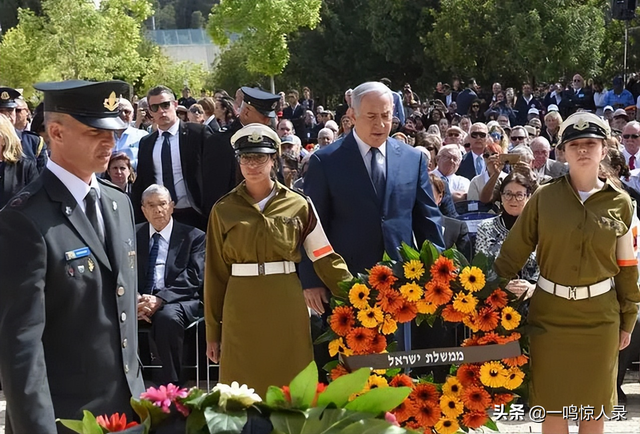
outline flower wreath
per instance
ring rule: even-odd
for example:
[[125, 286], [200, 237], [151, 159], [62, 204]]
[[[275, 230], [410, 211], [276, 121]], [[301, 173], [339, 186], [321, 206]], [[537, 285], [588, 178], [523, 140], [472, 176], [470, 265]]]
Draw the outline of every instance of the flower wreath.
[[[343, 292], [332, 299], [332, 313], [329, 319], [330, 330], [318, 340], [329, 341], [329, 354], [347, 356], [393, 352], [395, 343], [387, 344], [387, 337], [396, 331], [399, 323], [405, 323], [415, 320], [419, 324], [426, 320], [431, 326], [437, 318], [450, 323], [462, 323], [470, 330], [470, 337], [464, 340], [462, 346], [497, 344], [519, 341], [524, 353], [517, 357], [481, 363], [465, 363], [452, 367], [444, 384], [435, 384], [432, 376], [415, 380], [396, 369], [374, 370], [363, 392], [373, 388], [409, 386], [413, 389], [408, 398], [392, 411], [402, 426], [431, 433], [450, 434], [462, 429], [466, 432], [484, 425], [497, 431], [497, 427], [487, 413], [495, 405], [507, 405], [524, 393], [528, 358], [521, 333], [523, 319], [517, 309], [522, 300], [511, 293], [500, 288], [501, 281], [491, 269], [492, 263], [484, 254], [478, 254], [470, 265], [461, 253], [451, 249], [439, 254], [431, 243], [425, 242], [420, 252], [404, 244], [399, 249], [403, 262], [392, 261], [386, 254], [383, 260], [366, 273], [340, 285]], [[348, 372], [342, 358], [325, 366], [333, 381]]]

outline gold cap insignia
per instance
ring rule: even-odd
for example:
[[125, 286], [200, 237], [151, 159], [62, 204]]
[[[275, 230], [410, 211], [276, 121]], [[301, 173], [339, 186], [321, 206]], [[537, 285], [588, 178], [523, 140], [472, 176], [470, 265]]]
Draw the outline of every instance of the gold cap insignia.
[[582, 131], [590, 127], [589, 122], [584, 119], [581, 119], [573, 125], [573, 127], [575, 130]]
[[10, 98], [9, 94], [7, 94], [9, 93], [5, 91], [0, 95], [0, 99], [5, 100], [9, 100]]
[[115, 92], [112, 91], [108, 98], [105, 99], [104, 103], [104, 107], [108, 109], [109, 111], [113, 111], [118, 108], [119, 102], [119, 98], [117, 98]]
[[247, 140], [252, 143], [260, 143], [263, 141], [263, 137], [259, 132], [255, 131], [248, 137], [248, 139]]

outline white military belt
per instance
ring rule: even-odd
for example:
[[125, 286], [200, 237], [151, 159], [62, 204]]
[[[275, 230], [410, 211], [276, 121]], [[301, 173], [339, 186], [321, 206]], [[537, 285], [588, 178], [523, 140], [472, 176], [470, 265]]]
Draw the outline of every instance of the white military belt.
[[566, 286], [555, 283], [541, 276], [540, 276], [537, 283], [538, 286], [545, 291], [558, 296], [571, 300], [580, 300], [601, 295], [609, 291], [612, 287], [612, 279], [607, 279], [591, 285], [585, 286]]
[[279, 261], [277, 262], [243, 264], [232, 264], [231, 274], [234, 276], [258, 276], [262, 275], [285, 274], [296, 273], [295, 263], [291, 261]]

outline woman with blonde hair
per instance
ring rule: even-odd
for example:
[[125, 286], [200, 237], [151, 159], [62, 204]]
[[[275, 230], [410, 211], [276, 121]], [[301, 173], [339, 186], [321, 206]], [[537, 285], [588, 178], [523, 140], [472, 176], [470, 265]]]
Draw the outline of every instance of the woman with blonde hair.
[[0, 116], [0, 208], [4, 207], [14, 195], [36, 178], [38, 174], [35, 161], [26, 157], [23, 153], [21, 142], [17, 135], [13, 126], [9, 120], [4, 116]]
[[563, 121], [561, 115], [556, 111], [551, 111], [545, 115], [544, 119], [545, 127], [542, 132], [540, 136], [546, 137], [549, 142], [553, 150], [559, 142], [559, 133], [560, 127]]

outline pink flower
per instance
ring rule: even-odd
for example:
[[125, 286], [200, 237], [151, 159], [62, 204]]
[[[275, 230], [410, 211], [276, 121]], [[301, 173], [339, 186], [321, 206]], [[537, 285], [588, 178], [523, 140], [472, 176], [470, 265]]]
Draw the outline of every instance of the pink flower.
[[396, 416], [393, 413], [387, 412], [385, 414], [385, 420], [392, 425], [396, 426], [400, 426], [400, 425], [397, 420]]
[[189, 416], [190, 412], [190, 409], [178, 401], [175, 401], [175, 404], [176, 408], [185, 418]]
[[187, 398], [188, 392], [186, 388], [181, 389], [171, 383], [166, 386], [162, 385], [158, 389], [151, 387], [145, 392], [141, 394], [141, 398], [149, 400], [156, 406], [161, 407], [162, 411], [166, 413], [170, 413], [170, 405], [178, 398]]

